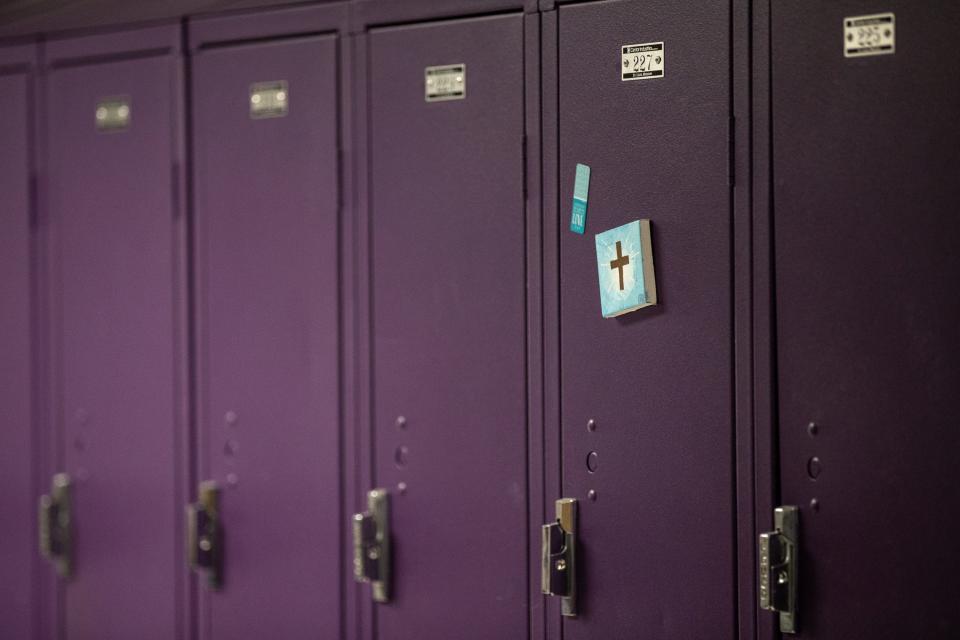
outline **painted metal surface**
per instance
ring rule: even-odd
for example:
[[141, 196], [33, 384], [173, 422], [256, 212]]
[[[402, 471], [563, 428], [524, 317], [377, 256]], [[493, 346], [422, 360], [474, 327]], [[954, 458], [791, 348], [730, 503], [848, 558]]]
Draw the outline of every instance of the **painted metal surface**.
[[[948, 638], [956, 635], [960, 589], [949, 568], [956, 567], [953, 541], [960, 497], [954, 477], [960, 438], [956, 425], [960, 363], [960, 317], [957, 201], [960, 197], [960, 124], [960, 83], [956, 82], [955, 34], [960, 26], [960, 9], [943, 4], [935, 13], [916, 3], [896, 0], [880, 5], [868, 2], [778, 2], [772, 7], [773, 159], [781, 503], [800, 505], [800, 636], [812, 638]], [[867, 58], [843, 58], [843, 18], [884, 11], [896, 13], [896, 54]]]
[[[341, 571], [339, 360], [338, 239], [337, 38], [327, 35], [200, 50], [194, 61], [193, 83], [195, 136], [194, 147], [199, 386], [199, 478], [216, 480], [222, 487], [220, 511], [225, 533], [225, 571], [223, 588], [202, 596], [201, 638], [279, 637], [288, 638], [340, 637]], [[251, 117], [252, 85], [284, 82], [288, 108], [282, 117]]]
[[[61, 443], [63, 469], [76, 481], [73, 502], [75, 576], [63, 585], [63, 631], [68, 639], [131, 637], [171, 638], [177, 634], [177, 600], [183, 589], [181, 498], [178, 489], [182, 421], [178, 371], [182, 358], [178, 312], [180, 308], [178, 216], [182, 215], [176, 196], [177, 63], [171, 55], [56, 68], [49, 72], [49, 203], [57, 266], [54, 296]], [[131, 125], [127, 130], [104, 132], [96, 127], [96, 104], [109, 96], [128, 96], [131, 102]]]
[[37, 588], [35, 571], [37, 552], [35, 528], [36, 512], [34, 477], [37, 452], [34, 446], [33, 378], [32, 284], [30, 168], [30, 144], [31, 74], [22, 71], [5, 74], [0, 73], [0, 138], [5, 149], [0, 156], [0, 190], [3, 200], [0, 206], [0, 350], [3, 360], [0, 370], [0, 520], [0, 563], [5, 576], [0, 583], [0, 627], [9, 637], [28, 638], [33, 636]]
[[[731, 279], [731, 192], [728, 173], [730, 95], [728, 3], [714, 2], [689, 5], [658, 2], [602, 2], [561, 6], [558, 10], [559, 206], [556, 217], [559, 231], [560, 426], [562, 433], [562, 496], [580, 499], [578, 618], [563, 620], [563, 635], [569, 639], [638, 636], [657, 638], [690, 637], [729, 638], [735, 636]], [[651, 219], [659, 304], [615, 319], [601, 318], [593, 235], [639, 218]], [[620, 71], [622, 44], [665, 42], [665, 77], [637, 82], [622, 82]], [[586, 235], [568, 232], [576, 162], [592, 167]]]
[[[523, 17], [519, 14], [373, 30], [369, 35], [370, 181], [369, 245], [364, 256], [371, 276], [373, 483], [392, 492], [394, 601], [376, 607], [378, 637], [385, 639], [525, 637], [527, 630], [527, 548], [524, 253], [525, 221], [523, 174], [524, 96]], [[425, 67], [461, 63], [467, 67], [467, 99], [427, 103], [424, 98]]]

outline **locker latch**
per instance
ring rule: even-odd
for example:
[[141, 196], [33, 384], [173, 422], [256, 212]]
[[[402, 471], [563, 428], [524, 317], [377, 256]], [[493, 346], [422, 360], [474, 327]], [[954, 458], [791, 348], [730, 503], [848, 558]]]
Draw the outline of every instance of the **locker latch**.
[[564, 498], [556, 501], [556, 522], [543, 526], [541, 557], [542, 562], [541, 589], [544, 594], [561, 597], [561, 615], [569, 617], [576, 617], [576, 535], [577, 499]]
[[223, 572], [223, 540], [219, 509], [219, 487], [214, 481], [207, 481], [200, 484], [198, 488], [198, 502], [187, 505], [187, 553], [190, 566], [193, 570], [206, 572], [209, 586], [215, 589], [221, 587]]
[[70, 576], [72, 569], [71, 511], [70, 496], [71, 483], [69, 475], [60, 473], [53, 476], [50, 493], [41, 496], [39, 500], [38, 524], [40, 553], [53, 564], [64, 579]]
[[776, 508], [774, 516], [774, 531], [761, 534], [759, 538], [759, 550], [760, 580], [759, 593], [761, 609], [779, 612], [779, 625], [781, 633], [797, 633], [798, 553], [799, 510], [794, 505]]
[[368, 511], [353, 515], [354, 574], [357, 581], [370, 583], [372, 588], [372, 597], [375, 602], [389, 602], [390, 564], [389, 501], [386, 489], [376, 489], [368, 492]]

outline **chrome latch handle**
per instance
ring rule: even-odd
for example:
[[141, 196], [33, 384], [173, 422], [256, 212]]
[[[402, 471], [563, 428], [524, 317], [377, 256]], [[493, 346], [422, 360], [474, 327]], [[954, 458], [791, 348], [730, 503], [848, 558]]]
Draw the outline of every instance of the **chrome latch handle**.
[[384, 489], [376, 489], [368, 492], [368, 511], [354, 515], [352, 520], [353, 532], [353, 546], [354, 576], [357, 581], [371, 584], [373, 600], [380, 603], [389, 602], [390, 590], [390, 550], [389, 507], [388, 492]]
[[214, 482], [208, 481], [200, 484], [198, 490], [198, 501], [188, 505], [186, 509], [187, 525], [187, 555], [190, 568], [196, 571], [206, 573], [209, 586], [215, 590], [222, 585], [223, 571], [223, 535], [219, 507], [219, 486]]
[[50, 493], [41, 496], [39, 500], [38, 519], [39, 545], [41, 555], [53, 564], [61, 577], [66, 578], [70, 577], [72, 570], [72, 554], [71, 491], [71, 480], [68, 474], [60, 473], [53, 476]]
[[779, 626], [782, 633], [797, 633], [798, 555], [799, 510], [793, 506], [786, 506], [775, 509], [774, 531], [761, 534], [759, 538], [759, 596], [761, 609], [778, 612], [779, 616]]
[[556, 501], [556, 522], [542, 526], [541, 560], [541, 591], [546, 595], [561, 597], [561, 615], [569, 617], [576, 617], [576, 528], [577, 500], [567, 498]]

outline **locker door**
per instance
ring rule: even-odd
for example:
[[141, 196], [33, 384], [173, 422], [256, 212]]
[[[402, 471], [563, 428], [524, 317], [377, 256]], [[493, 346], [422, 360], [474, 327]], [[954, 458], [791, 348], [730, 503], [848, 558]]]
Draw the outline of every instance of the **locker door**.
[[30, 158], [28, 151], [29, 136], [30, 76], [24, 72], [0, 76], [0, 135], [5, 149], [0, 156], [0, 268], [0, 420], [0, 564], [4, 569], [4, 576], [0, 583], [0, 627], [11, 637], [32, 637], [36, 548], [35, 528], [36, 510], [33, 478], [35, 459], [33, 443], [32, 379], [31, 284], [31, 250], [29, 178]]
[[178, 321], [182, 291], [178, 284], [179, 237], [173, 173], [177, 104], [171, 90], [178, 77], [174, 60], [167, 55], [53, 69], [48, 78], [49, 119], [50, 215], [58, 246], [57, 329], [63, 468], [73, 479], [72, 518], [75, 564], [73, 577], [64, 582], [64, 626], [70, 640], [135, 637], [170, 638], [177, 632], [176, 604], [183, 574], [181, 504], [177, 489], [182, 398], [177, 387], [182, 327]]
[[[729, 638], [734, 635], [733, 478], [731, 275], [731, 190], [728, 177], [728, 126], [730, 94], [728, 2], [699, 3], [696, 13], [667, 0], [636, 2], [602, 2], [561, 6], [558, 11], [559, 127], [560, 426], [562, 435], [562, 496], [579, 500], [579, 617], [564, 619], [564, 638]], [[594, 235], [641, 218], [651, 221], [659, 305], [612, 319], [602, 318]], [[621, 80], [621, 46], [663, 42], [663, 76], [631, 81]], [[568, 231], [576, 163], [591, 167], [585, 235]]]
[[[374, 482], [392, 493], [394, 601], [377, 609], [380, 639], [461, 638], [522, 638], [526, 633], [526, 458], [524, 294], [523, 89], [522, 15], [508, 15], [375, 30], [370, 33], [371, 210], [369, 260], [372, 282]], [[428, 102], [425, 98], [425, 68], [444, 65], [466, 65], [466, 98]]]
[[225, 574], [222, 590], [206, 592], [203, 638], [276, 637], [289, 638], [339, 637], [340, 582], [338, 312], [337, 217], [338, 213], [336, 37], [306, 38], [202, 50], [195, 57], [193, 80], [194, 110], [199, 386], [200, 479], [213, 479], [222, 487], [221, 514], [225, 535]]
[[[773, 156], [779, 426], [780, 503], [800, 506], [800, 628], [803, 638], [954, 638], [960, 621], [960, 588], [947, 568], [956, 568], [954, 533], [959, 523], [960, 491], [954, 478], [960, 437], [955, 418], [960, 410], [960, 299], [958, 295], [960, 168], [960, 85], [957, 81], [955, 35], [960, 27], [960, 6], [899, 1], [881, 3], [847, 0], [840, 2], [777, 2], [772, 10]], [[845, 58], [844, 31], [846, 18], [893, 11], [895, 54]]]

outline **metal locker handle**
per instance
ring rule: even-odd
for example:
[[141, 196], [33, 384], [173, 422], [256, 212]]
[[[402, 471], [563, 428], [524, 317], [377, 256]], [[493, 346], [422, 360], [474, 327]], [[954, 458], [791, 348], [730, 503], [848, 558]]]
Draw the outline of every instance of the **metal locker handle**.
[[760, 534], [759, 539], [759, 597], [761, 609], [778, 612], [780, 632], [785, 633], [797, 633], [798, 554], [799, 510], [794, 505], [776, 508], [774, 515], [774, 531]]
[[72, 570], [72, 543], [71, 502], [70, 498], [71, 482], [69, 475], [64, 473], [53, 475], [50, 493], [40, 496], [38, 507], [38, 520], [39, 546], [41, 555], [53, 564], [61, 577], [66, 578], [70, 577]]
[[359, 582], [367, 582], [371, 584], [373, 601], [383, 603], [388, 602], [390, 595], [390, 546], [391, 538], [389, 526], [389, 495], [385, 489], [376, 489], [368, 492], [368, 511], [354, 515], [352, 520], [354, 573], [355, 579]]
[[190, 568], [196, 571], [206, 572], [209, 586], [215, 590], [222, 585], [223, 571], [223, 540], [219, 509], [219, 486], [214, 482], [208, 481], [200, 484], [198, 490], [198, 502], [187, 505], [186, 511], [187, 531], [187, 555]]
[[556, 521], [542, 527], [541, 558], [541, 591], [546, 595], [561, 597], [561, 615], [574, 618], [577, 614], [576, 599], [576, 533], [577, 499], [564, 498], [556, 501]]

